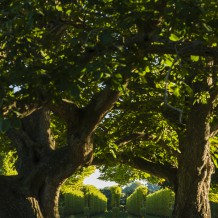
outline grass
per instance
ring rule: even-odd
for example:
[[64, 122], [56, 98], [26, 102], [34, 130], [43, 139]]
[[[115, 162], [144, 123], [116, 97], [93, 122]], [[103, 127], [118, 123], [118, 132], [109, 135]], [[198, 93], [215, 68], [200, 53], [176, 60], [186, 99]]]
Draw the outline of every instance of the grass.
[[[92, 218], [113, 218], [113, 216], [112, 212], [106, 212], [106, 213], [93, 216], [90, 217]], [[131, 215], [126, 212], [122, 212], [119, 214], [119, 218], [139, 218], [136, 216]], [[70, 215], [72, 216], [63, 217], [66, 218], [87, 218], [83, 215]], [[157, 218], [159, 217], [150, 216], [148, 215], [144, 218]]]

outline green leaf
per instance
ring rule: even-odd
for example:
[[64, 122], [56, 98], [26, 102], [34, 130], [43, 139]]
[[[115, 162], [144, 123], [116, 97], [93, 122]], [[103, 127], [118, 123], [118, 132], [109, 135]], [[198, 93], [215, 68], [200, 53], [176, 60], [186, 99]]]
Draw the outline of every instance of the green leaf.
[[67, 15], [70, 16], [72, 12], [72, 10], [68, 9], [66, 12]]
[[147, 73], [151, 71], [149, 66], [146, 66], [145, 71], [145, 73]]
[[114, 150], [112, 149], [110, 149], [110, 153], [112, 154], [113, 158], [117, 159], [116, 158], [116, 154]]
[[217, 169], [218, 167], [218, 159], [216, 157], [212, 156], [212, 159], [214, 164]]
[[194, 93], [191, 87], [185, 83], [184, 82], [186, 92], [187, 92], [190, 97], [193, 97]]
[[58, 11], [62, 12], [63, 10], [62, 6], [58, 5], [56, 7], [57, 11]]
[[209, 32], [212, 32], [212, 28], [208, 25], [205, 23], [202, 24], [205, 29]]
[[197, 62], [199, 60], [199, 56], [190, 55], [192, 56], [190, 57], [193, 62]]
[[180, 97], [181, 95], [180, 91], [180, 87], [176, 87], [173, 93], [176, 97]]
[[180, 40], [179, 37], [172, 33], [169, 38], [171, 41], [179, 41]]
[[122, 75], [120, 74], [116, 74], [113, 76], [117, 79], [122, 79]]

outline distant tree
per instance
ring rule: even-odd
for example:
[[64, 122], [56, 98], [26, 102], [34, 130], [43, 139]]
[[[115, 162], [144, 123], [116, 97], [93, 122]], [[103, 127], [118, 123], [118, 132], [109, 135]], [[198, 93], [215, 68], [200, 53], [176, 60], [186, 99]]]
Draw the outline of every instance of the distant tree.
[[143, 185], [141, 182], [138, 181], [134, 182], [133, 182], [128, 185], [123, 189], [123, 194], [124, 192], [127, 197], [132, 194], [135, 190], [137, 187], [138, 189], [138, 187]]

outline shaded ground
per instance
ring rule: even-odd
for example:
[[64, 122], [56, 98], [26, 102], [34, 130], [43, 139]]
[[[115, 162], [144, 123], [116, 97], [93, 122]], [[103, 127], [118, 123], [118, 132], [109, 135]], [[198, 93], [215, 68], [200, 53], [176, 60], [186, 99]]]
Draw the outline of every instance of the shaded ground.
[[[113, 216], [112, 212], [108, 212], [106, 213], [94, 216], [89, 217], [91, 218], [113, 218]], [[123, 213], [120, 213], [119, 218], [137, 218], [139, 217], [135, 216], [129, 214], [125, 212], [121, 212]], [[63, 217], [66, 218], [87, 218], [83, 215], [70, 215], [72, 216]], [[144, 218], [157, 218], [159, 217], [150, 216], [148, 215]]]

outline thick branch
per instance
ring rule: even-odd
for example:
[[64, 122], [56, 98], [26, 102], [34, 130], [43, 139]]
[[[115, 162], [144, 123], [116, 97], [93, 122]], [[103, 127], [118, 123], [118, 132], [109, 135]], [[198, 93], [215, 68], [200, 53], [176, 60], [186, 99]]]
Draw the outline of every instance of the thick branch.
[[61, 118], [65, 121], [68, 122], [74, 120], [77, 116], [78, 118], [79, 109], [74, 103], [65, 99], [61, 99], [60, 101], [56, 102], [50, 102], [46, 105], [53, 113]]
[[30, 115], [26, 117], [22, 120], [22, 127], [23, 131], [25, 131], [32, 140], [32, 141], [36, 142], [41, 145], [45, 147], [45, 148], [49, 148], [53, 147], [53, 143], [51, 135], [50, 124], [50, 113], [47, 109], [43, 108], [34, 112]]
[[131, 166], [142, 171], [146, 172], [161, 178], [164, 178], [173, 183], [175, 183], [176, 178], [177, 170], [175, 167], [168, 165], [164, 165], [150, 162], [142, 158], [132, 156], [130, 160], [129, 157], [124, 155], [119, 156], [121, 157], [122, 162]]
[[155, 43], [149, 44], [145, 44], [144, 49], [145, 53], [150, 54], [148, 53], [159, 54], [178, 54], [181, 56], [195, 55], [199, 56], [210, 57], [218, 57], [218, 51], [217, 47], [208, 47], [203, 45], [203, 43], [196, 41], [192, 42], [180, 42], [182, 43], [173, 42], [162, 44], [153, 44]]
[[7, 133], [8, 138], [11, 140], [13, 144], [18, 150], [22, 148], [23, 144], [24, 144], [29, 147], [34, 147], [38, 144], [36, 143], [35, 143], [30, 139], [26, 133], [20, 130], [17, 130], [13, 128], [12, 128], [8, 130]]
[[101, 121], [110, 109], [111, 109], [118, 99], [120, 95], [119, 91], [112, 90], [111, 87], [107, 87], [99, 93], [95, 95], [89, 104], [85, 109], [84, 107], [83, 119], [81, 123], [80, 124], [81, 127], [83, 127], [83, 135], [86, 136], [90, 135], [97, 127], [97, 126]]
[[35, 111], [39, 109], [40, 108], [39, 104], [35, 103], [32, 103], [30, 104], [26, 102], [20, 101], [15, 101], [13, 102], [9, 105], [3, 106], [3, 109], [2, 107], [1, 111], [3, 115], [7, 115], [12, 111], [14, 110], [17, 111], [19, 112], [17, 114], [19, 118], [23, 118], [30, 115], [31, 114]]
[[125, 136], [125, 137], [120, 139], [115, 142], [118, 146], [121, 146], [126, 144], [136, 139], [143, 138], [148, 138], [148, 135], [142, 132], [143, 133], [137, 132], [139, 133], [133, 133], [129, 135]]
[[93, 57], [97, 55], [101, 55], [106, 52], [111, 51], [119, 51], [119, 47], [128, 48], [129, 51], [133, 45], [138, 45], [140, 48], [141, 52], [144, 56], [148, 54], [160, 54], [158, 55], [168, 54], [184, 56], [194, 55], [198, 56], [211, 57], [217, 58], [218, 56], [218, 51], [217, 47], [209, 47], [204, 45], [203, 42], [199, 41], [187, 42], [176, 42], [168, 41], [170, 42], [152, 41], [146, 42], [143, 37], [136, 37], [138, 36], [131, 38], [127, 39], [125, 43], [121, 43], [121, 42], [117, 44], [112, 46], [108, 46], [106, 49], [102, 49], [102, 47], [98, 46], [91, 48], [87, 52], [86, 56], [91, 57]]

